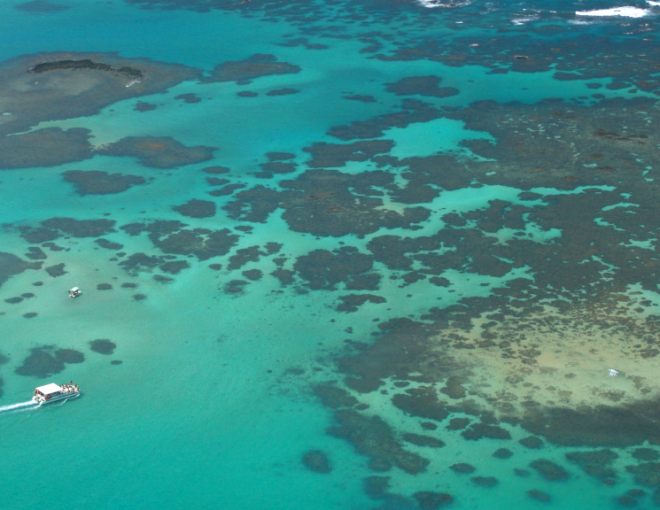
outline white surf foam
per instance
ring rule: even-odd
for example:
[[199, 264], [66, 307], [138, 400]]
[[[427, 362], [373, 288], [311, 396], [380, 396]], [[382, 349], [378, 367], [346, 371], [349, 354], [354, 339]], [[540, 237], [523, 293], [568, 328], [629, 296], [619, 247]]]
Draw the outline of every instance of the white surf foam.
[[418, 3], [424, 7], [429, 8], [453, 8], [462, 7], [470, 4], [472, 0], [461, 0], [457, 1], [447, 0], [418, 0]]
[[586, 11], [577, 11], [575, 15], [580, 16], [603, 17], [613, 17], [617, 16], [622, 17], [640, 18], [646, 16], [650, 13], [650, 9], [645, 9], [629, 6], [625, 6], [623, 7]]
[[512, 18], [512, 23], [516, 25], [523, 25], [527, 23], [535, 21], [539, 19], [538, 16], [523, 16], [525, 17], [521, 17], [513, 19]]

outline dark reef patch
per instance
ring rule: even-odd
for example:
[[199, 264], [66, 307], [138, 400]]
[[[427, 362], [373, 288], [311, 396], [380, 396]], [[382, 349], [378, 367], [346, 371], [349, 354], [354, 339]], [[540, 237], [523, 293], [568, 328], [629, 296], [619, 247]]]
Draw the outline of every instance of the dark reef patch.
[[89, 194], [113, 194], [125, 191], [136, 185], [144, 184], [146, 180], [140, 176], [117, 173], [111, 174], [101, 171], [79, 171], [73, 170], [62, 173], [64, 180], [68, 182], [73, 183], [78, 194], [83, 196]]
[[196, 146], [188, 147], [170, 137], [156, 137], [147, 136], [143, 137], [126, 137], [116, 142], [107, 145], [97, 151], [100, 154], [119, 157], [136, 157], [143, 166], [161, 169], [169, 169], [202, 162], [212, 159], [213, 153], [217, 148], [204, 146]]
[[22, 365], [15, 370], [18, 375], [42, 378], [46, 378], [63, 371], [66, 364], [73, 363], [80, 363], [84, 361], [84, 356], [81, 352], [70, 349], [58, 349], [53, 346], [44, 346], [42, 347], [32, 348], [28, 357], [23, 360]]
[[[177, 274], [184, 269], [190, 267], [187, 261], [171, 260], [176, 257], [168, 256], [150, 256], [143, 253], [135, 253], [118, 263], [132, 276], [136, 276], [141, 272], [152, 272], [154, 268], [159, 268], [160, 270], [169, 274]], [[127, 286], [131, 284], [125, 284], [122, 286]], [[132, 285], [134, 288], [136, 285]]]
[[44, 0], [33, 0], [25, 3], [15, 5], [14, 8], [17, 10], [33, 14], [44, 14], [60, 12], [70, 9], [70, 6], [60, 4]]
[[181, 94], [177, 96], [175, 96], [174, 100], [181, 100], [188, 104], [192, 104], [201, 102], [203, 100], [196, 95], [197, 94], [191, 93], [184, 93], [186, 94]]
[[260, 279], [263, 275], [262, 271], [261, 271], [257, 269], [253, 269], [251, 270], [247, 270], [242, 272], [242, 275], [248, 279], [249, 280], [255, 281]]
[[42, 260], [47, 259], [47, 255], [39, 247], [34, 247], [30, 246], [32, 247], [28, 247], [28, 253], [25, 254], [25, 257], [31, 260]]
[[340, 282], [347, 282], [354, 277], [372, 270], [373, 256], [360, 253], [353, 247], [343, 247], [332, 252], [325, 250], [315, 250], [298, 257], [294, 265], [294, 269], [301, 278], [306, 281], [308, 287], [315, 290], [322, 289], [334, 289]]
[[97, 244], [101, 247], [110, 250], [121, 250], [124, 246], [121, 244], [114, 242], [102, 238], [100, 239], [96, 239], [95, 242]]
[[613, 478], [616, 474], [611, 464], [620, 456], [612, 450], [606, 449], [601, 450], [581, 452], [570, 452], [565, 455], [568, 460], [580, 466], [584, 472], [592, 476], [600, 479]]
[[324, 406], [334, 409], [343, 407], [348, 408], [352, 407], [358, 404], [358, 400], [345, 390], [329, 384], [322, 384], [314, 387], [314, 392], [320, 399]]
[[549, 441], [566, 446], [622, 447], [642, 444], [645, 440], [657, 437], [657, 424], [660, 417], [660, 410], [654, 400], [623, 403], [617, 406], [600, 405], [592, 408], [586, 407], [575, 409], [560, 407], [528, 408], [520, 423], [529, 432], [543, 436]]
[[397, 95], [417, 95], [441, 98], [457, 95], [459, 90], [452, 87], [440, 87], [441, 78], [436, 76], [420, 76], [418, 77], [409, 77], [400, 79], [396, 82], [387, 84], [386, 90]]
[[283, 245], [279, 243], [269, 242], [261, 250], [259, 246], [250, 246], [250, 247], [237, 250], [235, 254], [230, 257], [229, 262], [228, 269], [233, 270], [239, 269], [249, 262], [258, 262], [260, 258], [272, 255], [280, 251]]
[[18, 227], [21, 232], [21, 237], [25, 239], [27, 242], [36, 244], [38, 243], [42, 243], [54, 240], [60, 237], [60, 235], [57, 231], [50, 229], [42, 227], [35, 228], [23, 227]]
[[39, 315], [35, 312], [29, 312], [22, 315], [22, 316], [27, 319], [31, 319]]
[[77, 238], [98, 237], [115, 231], [113, 227], [116, 221], [106, 219], [86, 220], [77, 220], [73, 218], [61, 217], [56, 217], [41, 222], [41, 225], [47, 229], [54, 230], [59, 230], [69, 235]]
[[73, 349], [58, 349], [55, 353], [55, 357], [60, 361], [67, 364], [72, 364], [81, 363], [85, 360], [84, 354], [80, 352]]
[[375, 304], [385, 303], [387, 300], [383, 297], [371, 294], [350, 294], [352, 295], [339, 296], [340, 303], [336, 308], [337, 311], [344, 312], [356, 312], [360, 306], [368, 302]]
[[306, 164], [313, 168], [344, 167], [348, 161], [366, 161], [378, 154], [388, 153], [394, 145], [394, 142], [390, 140], [371, 140], [355, 142], [350, 144], [331, 144], [324, 142], [319, 142], [302, 149], [311, 154], [313, 158]]
[[272, 90], [266, 93], [267, 96], [280, 96], [287, 95], [296, 94], [300, 92], [300, 90], [292, 88], [281, 88], [283, 89], [278, 89]]
[[357, 101], [367, 103], [371, 103], [376, 102], [376, 100], [373, 96], [369, 95], [362, 95], [355, 94], [351, 95], [345, 95], [341, 97], [346, 100]]
[[157, 105], [155, 104], [142, 101], [138, 101], [135, 105], [133, 109], [134, 111], [143, 112], [151, 111], [156, 109]]
[[205, 180], [209, 185], [214, 186], [221, 186], [229, 183], [230, 181], [229, 179], [213, 177], [206, 177]]
[[[326, 133], [330, 136], [346, 141], [359, 139], [378, 138], [384, 135], [386, 130], [395, 127], [404, 128], [413, 123], [421, 123], [426, 122], [443, 117], [443, 112], [433, 107], [427, 103], [414, 99], [404, 99], [401, 104], [402, 110], [397, 112], [384, 114], [364, 121], [357, 121], [345, 126], [334, 126]], [[387, 140], [375, 140], [371, 142], [390, 142]]]
[[509, 431], [499, 426], [483, 423], [475, 423], [461, 433], [461, 436], [468, 440], [478, 440], [483, 438], [507, 440], [512, 438]]
[[470, 418], [452, 418], [446, 428], [449, 430], [461, 430], [468, 426], [470, 422]]
[[440, 389], [441, 393], [446, 395], [452, 399], [463, 399], [466, 395], [466, 391], [462, 384], [466, 381], [459, 377], [453, 375], [448, 377], [444, 387]]
[[534, 489], [527, 491], [528, 496], [533, 499], [540, 502], [547, 503], [551, 501], [551, 497], [548, 494], [538, 490]]
[[117, 344], [107, 339], [98, 339], [89, 342], [91, 351], [99, 353], [105, 355], [109, 355], [113, 354]]
[[226, 196], [231, 195], [234, 191], [243, 188], [247, 186], [244, 184], [236, 183], [234, 184], [229, 184], [221, 188], [208, 192], [208, 194], [215, 197], [222, 196]]
[[25, 261], [13, 254], [4, 252], [0, 252], [0, 287], [11, 277], [21, 273], [28, 269], [40, 269], [42, 264], [41, 262], [36, 262], [30, 263]]
[[187, 229], [185, 224], [177, 221], [155, 221], [148, 223], [134, 223], [125, 225], [120, 228], [132, 236], [147, 232], [152, 243], [165, 253], [184, 255], [194, 255], [201, 261], [217, 256], [225, 255], [237, 242], [239, 237], [228, 229], [218, 230], [212, 230], [199, 228], [195, 229]]
[[645, 487], [654, 488], [656, 494], [660, 487], [660, 463], [654, 462], [648, 462], [635, 465], [626, 466], [626, 471], [634, 475], [635, 484], [636, 483]]
[[246, 285], [250, 285], [248, 281], [235, 279], [228, 282], [224, 285], [223, 290], [225, 294], [234, 295], [240, 295], [244, 293]]
[[269, 162], [260, 164], [260, 166], [264, 172], [268, 173], [277, 174], [286, 174], [295, 172], [297, 168], [297, 164], [290, 162]]
[[4, 300], [6, 303], [11, 304], [17, 304], [23, 301], [25, 299], [21, 297], [16, 297], [8, 298]]
[[476, 477], [472, 477], [471, 480], [472, 482], [481, 487], [490, 488], [494, 487], [500, 483], [496, 478], [491, 476], [489, 477], [482, 477], [478, 476]]
[[45, 270], [49, 275], [50, 276], [54, 278], [61, 276], [68, 273], [69, 272], [64, 270], [65, 264], [61, 263], [56, 265], [50, 266], [45, 268]]
[[380, 459], [386, 463], [393, 465], [411, 474], [415, 474], [425, 470], [429, 463], [428, 460], [416, 454], [406, 451], [396, 440], [390, 427], [378, 416], [366, 417], [352, 410], [340, 410], [335, 412], [336, 425], [328, 428], [327, 433], [335, 437], [344, 439], [351, 443], [358, 453], [369, 457], [374, 461]]
[[500, 448], [494, 452], [492, 456], [499, 459], [506, 459], [510, 458], [513, 454], [514, 453], [510, 450], [506, 448]]
[[438, 448], [445, 446], [444, 442], [436, 438], [429, 436], [412, 433], [404, 433], [401, 438], [406, 442], [413, 444], [417, 446], [425, 447]]
[[210, 174], [215, 175], [229, 173], [230, 171], [231, 170], [227, 167], [219, 166], [212, 166], [204, 168], [200, 171]]
[[475, 467], [467, 463], [459, 463], [449, 466], [451, 470], [457, 473], [464, 474], [469, 474], [473, 473], [476, 469]]
[[186, 203], [172, 208], [184, 216], [195, 218], [206, 218], [214, 216], [216, 213], [216, 206], [214, 202], [207, 201], [203, 200], [193, 199]]
[[568, 472], [561, 466], [551, 461], [544, 459], [539, 459], [530, 463], [530, 467], [531, 467], [547, 480], [552, 481], [560, 481], [567, 480], [569, 476]]
[[638, 460], [645, 461], [652, 461], [660, 459], [660, 453], [656, 450], [649, 448], [638, 448], [632, 451], [632, 457]]
[[413, 494], [413, 497], [417, 500], [419, 508], [423, 510], [435, 510], [451, 503], [454, 497], [447, 493], [440, 493], [429, 491], [418, 491]]
[[415, 224], [425, 221], [429, 216], [429, 211], [422, 207], [409, 207], [400, 212], [378, 208], [383, 205], [382, 192], [374, 188], [388, 186], [393, 183], [393, 175], [380, 171], [374, 171], [353, 175], [344, 174], [336, 171], [309, 170], [293, 180], [279, 181], [280, 191], [259, 186], [237, 193], [234, 200], [223, 207], [230, 218], [242, 221], [265, 222], [270, 214], [279, 208], [285, 209], [282, 216], [292, 230], [322, 236], [338, 237], [351, 233], [361, 236], [372, 233], [381, 228], [400, 228], [415, 229]]
[[531, 449], [541, 449], [544, 445], [543, 440], [535, 436], [529, 436], [519, 440], [519, 443], [525, 447]]
[[96, 286], [97, 290], [101, 291], [112, 290], [113, 288], [114, 287], [110, 284], [106, 283], [101, 283]]
[[259, 96], [259, 93], [252, 91], [240, 91], [236, 93], [237, 96], [245, 98], [253, 98]]
[[8, 137], [0, 137], [0, 169], [17, 169], [21, 168], [58, 166], [66, 163], [79, 162], [92, 157], [93, 153], [92, 147], [89, 141], [90, 131], [82, 128], [73, 128], [66, 130], [58, 128], [45, 128], [26, 133], [18, 134]]
[[166, 273], [171, 274], [179, 274], [181, 271], [190, 267], [190, 265], [187, 261], [183, 260], [174, 260], [166, 262], [159, 265], [160, 270]]
[[378, 476], [369, 476], [364, 479], [364, 491], [370, 498], [375, 499], [382, 499], [386, 497], [390, 485], [389, 483], [390, 477]]
[[[57, 128], [29, 130], [41, 122], [93, 116], [102, 109], [118, 101], [161, 92], [182, 81], [196, 78], [201, 74], [199, 70], [180, 65], [147, 60], [127, 59], [108, 53], [53, 52], [25, 55], [3, 63], [0, 73], [0, 81], [3, 91], [3, 109], [12, 114], [4, 117], [0, 127], [0, 168], [22, 168], [59, 165], [91, 158], [95, 153], [88, 140], [90, 133], [87, 129], [75, 128], [64, 130]], [[36, 7], [58, 5], [45, 2], [31, 2], [23, 5]]]
[[329, 460], [326, 454], [319, 450], [310, 450], [303, 455], [301, 461], [306, 468], [316, 473], [326, 474], [331, 472], [332, 468]]
[[217, 66], [213, 69], [208, 77], [202, 78], [203, 83], [233, 81], [247, 83], [252, 80], [261, 77], [274, 75], [291, 74], [300, 73], [301, 67], [284, 62], [279, 62], [275, 56], [270, 54], [255, 54], [250, 57], [241, 61], [227, 61]]
[[42, 62], [29, 69], [28, 72], [37, 74], [61, 70], [72, 70], [79, 71], [84, 70], [107, 71], [113, 71], [131, 78], [142, 78], [143, 74], [140, 70], [126, 66], [116, 69], [108, 64], [94, 61], [90, 59], [62, 59], [64, 60], [46, 61]]
[[[445, 419], [450, 413], [446, 408], [446, 402], [438, 400], [437, 393], [434, 387], [419, 387], [421, 388], [411, 389], [402, 394], [397, 394], [392, 397], [392, 402], [394, 406], [414, 416], [441, 421]], [[343, 362], [341, 366], [345, 366], [347, 362]], [[403, 345], [401, 350], [407, 349]], [[380, 382], [376, 380], [373, 382]]]

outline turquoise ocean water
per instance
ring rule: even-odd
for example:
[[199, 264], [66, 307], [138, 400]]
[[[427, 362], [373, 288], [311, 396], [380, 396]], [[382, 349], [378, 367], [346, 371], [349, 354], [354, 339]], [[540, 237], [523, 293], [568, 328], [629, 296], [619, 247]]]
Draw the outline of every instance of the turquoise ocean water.
[[[382, 54], [391, 54], [403, 43], [421, 48], [435, 41], [486, 44], [487, 37], [527, 37], [550, 47], [556, 34], [544, 26], [562, 26], [570, 37], [611, 36], [610, 30], [632, 30], [656, 22], [652, 5], [636, 5], [649, 11], [645, 18], [595, 18], [588, 24], [575, 23], [574, 11], [622, 6], [618, 4], [515, 5], [476, 3], [428, 8], [412, 2], [318, 3], [304, 23], [285, 13], [288, 7], [264, 1], [252, 10], [228, 9], [226, 3], [58, 0], [67, 10], [18, 9], [24, 2], [11, 0], [0, 3], [0, 61], [44, 51], [99, 52], [187, 65], [209, 72], [221, 62], [245, 60], [254, 54], [271, 54], [302, 69], [299, 73], [260, 77], [247, 84], [186, 81], [162, 93], [116, 102], [92, 116], [45, 122], [37, 127], [87, 128], [96, 147], [130, 136], [170, 136], [183, 144], [218, 147], [211, 160], [168, 170], [148, 168], [134, 158], [103, 156], [53, 167], [7, 169], [0, 171], [0, 251], [24, 258], [29, 245], [18, 230], [55, 217], [115, 220], [116, 231], [103, 236], [130, 254], [164, 255], [145, 235], [131, 236], [117, 227], [134, 222], [177, 219], [195, 228], [230, 229], [239, 237], [229, 253], [203, 261], [183, 257], [190, 265], [166, 284], [153, 279], [156, 270], [130, 274], [92, 237], [64, 237], [54, 241], [65, 250], [48, 250], [44, 267], [64, 263], [67, 274], [55, 277], [33, 268], [9, 278], [0, 287], [0, 354], [8, 361], [0, 367], [0, 507], [8, 509], [293, 509], [438, 508], [413, 496], [423, 490], [453, 495], [452, 509], [538, 508], [587, 509], [619, 508], [630, 502], [650, 509], [653, 484], [640, 485], [624, 467], [633, 464], [632, 447], [654, 447], [649, 441], [627, 447], [614, 444], [616, 484], [605, 483], [564, 459], [575, 448], [547, 440], [541, 453], [517, 442], [531, 433], [518, 424], [501, 423], [512, 439], [468, 441], [444, 422], [432, 433], [419, 428], [420, 418], [392, 406], [388, 397], [398, 389], [392, 381], [358, 399], [369, 406], [364, 415], [382, 417], [396, 434], [411, 430], [441, 439], [446, 445], [438, 449], [407, 443], [404, 448], [429, 460], [428, 468], [415, 475], [394, 467], [384, 474], [373, 471], [360, 447], [325, 432], [335, 423], [334, 412], [313, 393], [316, 384], [343, 380], [335, 360], [352, 351], [347, 338], [370, 345], [381, 323], [403, 316], [418, 321], [434, 307], [444, 309], [470, 298], [485, 300], [514, 281], [533, 281], [538, 273], [526, 263], [515, 264], [503, 274], [470, 271], [459, 265], [442, 271], [450, 286], [438, 286], [425, 279], [401, 286], [400, 271], [376, 260], [371, 271], [381, 276], [378, 290], [366, 290], [387, 300], [364, 303], [351, 313], [336, 310], [343, 290], [283, 286], [271, 273], [279, 268], [274, 257], [286, 257], [283, 268], [296, 272], [295, 260], [317, 250], [337, 250], [349, 246], [366, 255], [377, 236], [424, 237], [448, 227], [448, 212], [470, 216], [498, 200], [540, 211], [558, 197], [598, 193], [623, 201], [612, 182], [586, 181], [567, 190], [565, 182], [516, 185], [515, 179], [466, 182], [466, 186], [431, 186], [437, 193], [430, 201], [401, 200], [385, 189], [382, 209], [399, 212], [419, 204], [429, 215], [413, 229], [381, 226], [366, 234], [321, 235], [292, 228], [280, 207], [259, 222], [241, 221], [222, 209], [236, 199], [231, 195], [209, 198], [207, 177], [221, 177], [249, 188], [281, 189], [279, 182], [301, 179], [312, 156], [302, 149], [316, 143], [353, 143], [328, 135], [328, 129], [399, 111], [404, 97], [422, 100], [445, 114], [428, 121], [386, 128], [380, 138], [394, 141], [389, 156], [401, 159], [443, 154], [470, 161], [496, 159], [473, 153], [469, 140], [497, 145], [497, 134], [472, 128], [450, 114], [480, 101], [532, 106], [551, 99], [586, 108], [602, 101], [657, 100], [653, 90], [605, 87], [620, 75], [558, 81], [554, 68], [493, 74], [492, 67], [468, 61], [461, 65], [427, 59], [386, 60], [361, 51], [369, 38], [379, 37]], [[117, 172], [144, 177], [147, 183], [116, 194], [79, 196], [61, 174], [70, 170]], [[61, 372], [41, 379], [15, 372], [34, 349], [46, 346], [83, 352], [84, 362], [67, 364]], [[35, 386], [51, 382], [77, 381], [83, 397], [51, 408], [11, 407], [29, 399]], [[527, 217], [521, 226], [503, 225], [490, 231], [504, 245], [519, 235], [540, 246], [562, 237], [562, 229]], [[457, 88], [458, 94], [442, 97], [392, 94], [385, 86], [406, 77], [441, 76], [441, 86]], [[296, 171], [266, 179], [255, 174], [268, 152], [292, 153]], [[349, 176], [385, 169], [402, 186], [410, 177], [403, 166], [384, 166], [370, 159], [334, 168]], [[237, 271], [231, 271], [229, 258], [241, 249], [280, 242], [281, 252], [249, 261]], [[212, 200], [218, 208], [213, 218], [184, 217], [172, 208], [193, 199]], [[566, 467], [567, 480], [548, 480], [528, 466], [540, 456]], [[388, 476], [392, 497], [379, 499], [365, 492], [365, 477]], [[474, 465], [476, 475], [497, 477], [497, 486], [484, 486], [448, 468], [457, 462]], [[329, 474], [308, 469], [300, 459], [311, 450], [321, 450], [331, 463]], [[227, 290], [228, 283], [254, 268], [265, 275], [236, 293]], [[110, 356], [89, 350], [93, 339], [109, 339], [118, 346]], [[327, 47], [320, 49], [281, 44], [300, 35]], [[642, 485], [649, 495], [622, 503], [616, 499]], [[215, 176], [201, 171], [212, 164], [231, 168], [231, 173]], [[138, 100], [158, 105], [155, 110], [138, 113], [134, 108]], [[508, 461], [491, 457], [502, 446], [514, 452]], [[84, 291], [80, 299], [68, 299], [65, 292], [75, 284]], [[547, 503], [528, 496], [531, 489], [552, 496]], [[188, 104], [175, 97], [195, 93], [202, 101]], [[341, 99], [350, 94], [373, 96], [370, 102]], [[656, 41], [654, 29], [629, 36]], [[296, 88], [296, 94], [269, 96], [267, 91]], [[3, 301], [25, 293], [36, 294], [15, 304]], [[245, 89], [259, 94], [254, 98], [236, 96]], [[451, 417], [474, 417], [456, 408]], [[105, 282], [112, 290], [97, 290]]]

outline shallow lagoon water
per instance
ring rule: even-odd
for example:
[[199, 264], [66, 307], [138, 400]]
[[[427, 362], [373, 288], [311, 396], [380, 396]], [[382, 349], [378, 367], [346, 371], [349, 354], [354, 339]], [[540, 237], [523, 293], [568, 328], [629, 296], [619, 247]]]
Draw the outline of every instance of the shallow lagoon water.
[[[650, 508], [654, 482], [637, 482], [626, 466], [636, 465], [631, 446], [610, 447], [618, 456], [612, 484], [590, 475], [565, 459], [575, 448], [545, 438], [542, 450], [527, 449], [517, 442], [531, 433], [521, 424], [496, 415], [511, 438], [468, 440], [439, 419], [435, 430], [419, 428], [426, 419], [392, 405], [392, 395], [420, 387], [441, 391], [447, 377], [428, 382], [411, 370], [406, 377], [384, 377], [377, 391], [353, 391], [337, 359], [357, 353], [380, 338], [379, 324], [401, 318], [434, 323], [430, 311], [473, 306], [503, 293], [506, 299], [520, 299], [515, 286], [541, 278], [536, 262], [554, 255], [546, 250], [557, 246], [558, 260], [602, 261], [602, 271], [589, 283], [603, 287], [621, 267], [611, 263], [610, 254], [577, 253], [561, 244], [570, 233], [552, 204], [578, 196], [616, 201], [627, 185], [580, 176], [585, 182], [516, 180], [508, 174], [529, 169], [521, 157], [520, 168], [501, 167], [479, 174], [462, 159], [500, 162], [480, 156], [466, 142], [480, 139], [496, 146], [501, 140], [490, 132], [470, 129], [468, 121], [447, 117], [382, 128], [384, 134], [342, 141], [326, 133], [331, 128], [402, 111], [402, 99], [423, 101], [448, 114], [481, 100], [511, 105], [511, 118], [523, 115], [515, 108], [550, 101], [562, 108], [636, 96], [655, 99], [653, 92], [629, 93], [635, 86], [608, 88], [614, 77], [556, 80], [553, 71], [493, 73], [488, 65], [448, 65], [428, 60], [385, 60], [361, 51], [370, 37], [380, 38], [384, 55], [409, 41], [493, 36], [488, 27], [478, 26], [457, 34], [454, 21], [464, 21], [464, 10], [452, 8], [433, 14], [413, 4], [400, 7], [409, 21], [405, 27], [384, 19], [352, 20], [336, 31], [347, 39], [315, 38], [302, 23], [266, 6], [274, 22], [261, 21], [262, 12], [191, 12], [184, 9], [142, 9], [124, 2], [62, 2], [69, 10], [37, 14], [16, 10], [17, 1], [0, 6], [3, 31], [0, 53], [4, 60], [40, 51], [95, 51], [190, 65], [208, 72], [220, 63], [268, 53], [302, 68], [301, 73], [257, 78], [249, 84], [184, 82], [165, 92], [117, 102], [88, 117], [49, 121], [30, 127], [88, 128], [96, 148], [128, 136], [170, 136], [184, 144], [218, 147], [211, 160], [165, 170], [145, 167], [135, 158], [102, 156], [54, 167], [2, 170], [0, 251], [26, 259], [27, 247], [41, 246], [47, 257], [42, 267], [11, 276], [0, 287], [1, 354], [9, 359], [0, 369], [3, 407], [25, 401], [42, 382], [78, 381], [84, 396], [60, 406], [0, 412], [0, 490], [5, 508], [267, 508], [438, 508], [415, 497], [422, 491], [452, 494], [452, 508], [620, 508], [627, 490], [645, 487], [638, 507]], [[361, 140], [393, 140], [388, 160], [346, 161], [320, 171], [360, 177], [379, 170], [394, 176], [394, 185], [374, 185], [366, 191], [353, 182], [354, 203], [383, 194], [374, 210], [402, 212], [417, 205], [428, 209], [428, 219], [403, 226], [379, 226], [366, 234], [316, 235], [292, 224], [291, 214], [312, 200], [329, 200], [328, 209], [347, 207], [313, 188], [302, 199], [285, 197], [262, 221], [240, 220], [230, 207], [243, 190], [296, 190], [312, 158], [305, 148], [321, 142], [344, 145]], [[381, 276], [376, 289], [354, 289], [342, 261], [325, 272], [322, 262], [300, 262], [316, 250], [338, 253], [348, 246], [371, 258], [381, 236], [395, 236], [409, 244], [448, 232], [482, 233], [466, 260], [491, 252], [508, 270], [475, 269], [457, 260], [430, 272], [424, 256], [463, 251], [460, 239], [443, 239], [441, 248], [410, 248], [412, 263], [400, 267], [383, 255], [364, 272]], [[369, 406], [360, 413], [384, 419], [403, 448], [430, 461], [428, 467], [416, 475], [395, 467], [386, 472], [375, 471], [359, 445], [327, 433], [336, 423], [332, 406], [323, 405], [313, 388], [331, 382]], [[130, 235], [120, 226], [158, 220], [180, 221], [195, 229], [229, 229], [239, 238], [227, 253], [204, 260], [176, 253], [191, 266], [175, 275], [143, 267], [129, 274], [118, 262], [133, 254], [165, 255], [147, 234]], [[622, 354], [583, 332], [607, 319], [599, 317], [572, 324], [598, 350], [587, 369], [604, 377], [585, 392], [599, 404], [616, 405], [617, 383], [628, 392], [622, 404], [638, 398], [637, 389], [655, 406], [654, 356], [649, 354], [635, 372], [610, 381], [606, 372]], [[400, 160], [439, 154], [453, 156], [466, 165], [464, 186], [428, 184], [438, 196], [398, 201], [395, 195], [413, 179]], [[495, 398], [487, 387], [504, 388], [499, 351], [487, 346], [478, 351], [497, 367], [490, 374], [475, 363], [465, 385], [475, 405], [450, 401], [450, 417], [487, 422]], [[116, 251], [103, 248], [91, 237], [60, 234], [54, 248], [20, 238], [21, 229], [56, 217], [112, 220], [114, 231], [99, 236], [124, 246]], [[145, 177], [146, 183], [117, 194], [79, 196], [60, 174], [72, 170], [118, 172]], [[78, 350], [86, 358], [45, 379], [15, 373], [33, 349], [48, 346]], [[422, 92], [396, 97], [385, 86], [405, 77], [439, 75], [442, 87], [457, 87], [459, 94], [441, 99]], [[637, 284], [610, 291], [646, 308], [625, 317], [654, 317], [658, 290]], [[567, 362], [556, 372], [559, 388], [533, 387], [536, 404], [554, 409], [558, 392], [571, 385], [569, 358], [555, 352], [555, 358]], [[291, 152], [296, 170], [268, 178], [257, 174], [268, 152]], [[212, 200], [218, 209], [212, 218], [186, 218], [172, 208], [193, 199]], [[238, 250], [280, 242], [280, 251], [249, 260], [236, 271], [228, 267]], [[566, 468], [568, 480], [546, 480], [528, 465], [541, 457]], [[310, 450], [322, 450], [330, 461], [330, 473], [316, 473], [300, 461]], [[233, 194], [210, 198], [209, 176], [245, 185]], [[389, 476], [390, 495], [371, 496], [363, 490], [365, 477]], [[410, 431], [443, 440], [443, 448], [420, 446], [400, 439]], [[341, 312], [342, 296], [370, 293], [380, 298]], [[118, 346], [110, 356], [92, 351], [90, 341], [108, 338]], [[329, 47], [283, 46], [293, 33]], [[484, 226], [484, 215], [500, 202], [508, 204], [498, 219]], [[621, 202], [653, 204], [636, 188]], [[457, 474], [448, 467], [459, 462], [476, 466], [475, 474]], [[251, 269], [264, 275], [238, 286], [230, 284]], [[477, 486], [472, 476], [497, 477], [495, 487]], [[533, 489], [549, 494], [551, 501], [543, 504], [526, 494]], [[607, 228], [623, 219], [597, 217], [588, 220]], [[290, 285], [271, 274], [282, 269], [295, 273]], [[80, 299], [67, 299], [66, 290], [77, 284], [84, 292]], [[214, 164], [232, 169], [217, 176], [201, 171]], [[514, 451], [510, 460], [491, 457], [502, 446]], [[440, 340], [436, 355], [462, 357], [465, 351], [448, 352]], [[66, 273], [54, 278], [44, 269], [63, 263]], [[137, 101], [157, 104], [155, 111], [135, 112]], [[527, 386], [504, 389], [523, 402]], [[549, 286], [559, 294], [566, 281], [558, 274]], [[544, 336], [533, 330], [534, 349], [544, 350]], [[434, 333], [466, 334], [450, 323]], [[34, 483], [44, 475], [76, 483]], [[292, 87], [300, 92], [272, 97], [267, 92]], [[621, 215], [624, 208], [603, 205], [597, 211]], [[505, 215], [514, 207], [526, 208], [515, 222]], [[190, 104], [175, 97], [193, 93], [202, 101]], [[338, 273], [337, 282], [314, 287], [318, 274], [330, 281]], [[543, 375], [544, 353], [529, 377]], [[36, 294], [15, 304], [3, 301], [27, 293]], [[519, 252], [498, 253], [522, 241], [526, 242]], [[654, 436], [634, 446], [655, 449]], [[341, 99], [351, 95], [372, 96], [373, 101]], [[436, 24], [414, 24], [432, 14]], [[530, 25], [541, 38], [544, 22]], [[529, 133], [542, 131], [545, 120], [539, 120]], [[255, 91], [256, 97], [237, 97], [240, 91]], [[653, 333], [629, 334], [637, 342]], [[597, 306], [603, 295], [579, 306]], [[578, 445], [580, 451], [594, 451], [595, 445]], [[383, 4], [383, 13], [397, 8]]]

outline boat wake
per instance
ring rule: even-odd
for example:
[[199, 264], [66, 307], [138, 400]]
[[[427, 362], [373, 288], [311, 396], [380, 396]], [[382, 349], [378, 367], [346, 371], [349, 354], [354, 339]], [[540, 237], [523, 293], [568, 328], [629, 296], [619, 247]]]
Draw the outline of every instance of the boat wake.
[[40, 405], [36, 403], [31, 400], [25, 402], [13, 404], [12, 405], [0, 406], [0, 413], [13, 412], [11, 411], [27, 410], [31, 408], [38, 408]]

